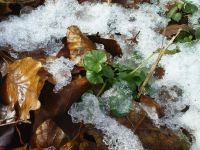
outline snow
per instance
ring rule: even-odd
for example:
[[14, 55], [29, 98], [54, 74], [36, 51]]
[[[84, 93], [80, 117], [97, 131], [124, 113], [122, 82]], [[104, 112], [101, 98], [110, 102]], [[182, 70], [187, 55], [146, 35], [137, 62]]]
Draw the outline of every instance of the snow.
[[103, 140], [103, 142], [107, 145], [109, 150], [130, 150], [132, 149], [143, 150], [143, 148], [137, 136], [129, 129], [119, 124], [113, 119], [106, 115], [100, 110], [98, 98], [91, 94], [87, 93], [82, 96], [82, 102], [73, 104], [68, 113], [72, 116], [73, 122], [76, 123], [84, 121], [84, 123], [88, 124], [92, 124], [98, 129], [102, 131], [104, 135]]
[[62, 88], [70, 83], [72, 78], [71, 72], [74, 67], [75, 63], [71, 61], [70, 60], [63, 57], [61, 57], [59, 58], [47, 61], [47, 62], [44, 66], [43, 64], [44, 69], [48, 71], [53, 77], [54, 81], [55, 79], [56, 84], [54, 88], [54, 92], [57, 92], [62, 89]]
[[[152, 52], [163, 37], [162, 36], [155, 40], [153, 40], [156, 36], [154, 29], [166, 26], [168, 20], [163, 16], [158, 15], [164, 13], [160, 8], [155, 5], [147, 4], [142, 5], [138, 10], [130, 9], [126, 9], [114, 4], [110, 5], [106, 3], [93, 3], [95, 4], [86, 3], [79, 5], [76, 0], [47, 0], [44, 6], [41, 6], [34, 10], [29, 14], [23, 14], [19, 17], [11, 17], [7, 20], [0, 23], [0, 45], [2, 46], [11, 45], [15, 50], [20, 51], [27, 51], [39, 48], [45, 48], [48, 53], [52, 53], [52, 47], [47, 46], [49, 42], [53, 38], [59, 39], [65, 36], [66, 30], [68, 26], [74, 25], [78, 25], [82, 31], [90, 34], [94, 34], [98, 32], [104, 36], [116, 33], [120, 33], [128, 38], [135, 36], [140, 30], [140, 33], [138, 39], [139, 43], [137, 47], [138, 50], [147, 52], [146, 56]], [[58, 46], [53, 48], [53, 53], [60, 48], [59, 43]]]
[[[182, 93], [181, 96], [176, 95], [175, 93], [171, 92], [171, 98], [178, 98], [175, 100], [169, 100], [168, 102], [164, 102], [158, 95], [156, 98], [160, 103], [166, 106], [166, 112], [165, 112], [167, 116], [162, 121], [173, 128], [174, 128], [173, 124], [177, 127], [184, 127], [193, 133], [195, 136], [196, 142], [195, 140], [194, 144], [191, 149], [194, 150], [200, 149], [200, 130], [199, 126], [200, 122], [200, 102], [199, 104], [200, 97], [199, 92], [200, 94], [200, 68], [199, 70], [200, 62], [199, 58], [200, 56], [200, 42], [198, 42], [192, 46], [187, 43], [185, 44], [177, 44], [180, 48], [181, 52], [176, 54], [172, 56], [167, 56], [163, 57], [161, 61], [161, 65], [165, 68], [165, 75], [162, 80], [159, 80], [154, 83], [154, 86], [158, 91], [162, 86], [166, 86], [169, 90], [169, 87], [176, 86], [182, 89]], [[180, 112], [186, 105], [190, 106], [188, 111], [186, 113]]]
[[133, 106], [132, 102], [133, 98], [132, 94], [132, 90], [128, 87], [128, 83], [127, 82], [122, 80], [122, 81], [117, 82], [109, 89], [104, 92], [101, 97], [101, 101], [103, 105], [105, 105], [107, 110], [110, 111], [114, 110], [120, 113], [121, 114], [128, 114]]
[[[28, 14], [24, 13], [19, 17], [11, 17], [4, 21], [0, 22], [0, 46], [11, 46], [17, 51], [28, 51], [40, 48], [45, 48], [46, 52], [50, 54], [60, 49], [62, 45], [59, 40], [66, 35], [66, 28], [72, 25], [76, 25], [80, 27], [81, 31], [90, 34], [98, 33], [105, 37], [113, 36], [119, 43], [123, 51], [124, 55], [122, 59], [128, 58], [132, 58], [132, 51], [137, 50], [146, 58], [154, 51], [158, 48], [165, 46], [168, 41], [158, 33], [159, 29], [165, 27], [170, 19], [164, 17], [165, 5], [171, 0], [160, 0], [157, 7], [157, 0], [151, 0], [152, 4], [146, 4], [140, 5], [139, 9], [126, 9], [114, 4], [109, 5], [106, 3], [86, 3], [79, 5], [76, 0], [47, 0], [44, 5], [39, 7]], [[160, 104], [166, 107], [165, 112], [166, 116], [160, 120], [149, 108], [145, 108], [156, 124], [165, 125], [176, 130], [180, 127], [184, 127], [194, 134], [196, 140], [191, 149], [196, 150], [200, 149], [200, 129], [198, 125], [200, 124], [200, 94], [200, 59], [200, 41], [192, 46], [185, 44], [178, 44], [181, 50], [181, 52], [174, 55], [164, 56], [159, 64], [165, 68], [165, 74], [164, 78], [155, 82], [153, 86], [159, 92], [163, 87], [170, 92], [170, 98], [166, 101], [157, 93], [154, 95]], [[82, 121], [93, 124], [105, 134], [104, 141], [112, 149], [128, 149], [131, 145], [137, 149], [143, 149], [137, 137], [128, 129], [120, 125], [114, 120], [100, 111], [97, 98], [92, 95], [83, 97], [83, 102], [73, 105], [69, 112], [76, 122]], [[56, 82], [55, 91], [62, 89], [62, 87], [70, 83], [71, 79], [70, 71], [73, 69], [73, 63], [66, 59], [61, 57], [53, 61], [48, 62], [44, 67], [52, 74]], [[199, 23], [200, 10], [192, 16], [189, 16], [189, 22], [191, 26], [196, 28]], [[135, 36], [139, 32], [137, 38], [138, 44], [130, 44], [125, 41]], [[172, 88], [175, 85], [182, 89], [183, 93], [180, 97]], [[180, 112], [187, 105], [191, 106], [186, 113]], [[199, 5], [200, 0], [192, 0], [193, 3]], [[113, 35], [116, 33], [121, 33], [121, 36]], [[118, 143], [116, 140], [118, 137]]]

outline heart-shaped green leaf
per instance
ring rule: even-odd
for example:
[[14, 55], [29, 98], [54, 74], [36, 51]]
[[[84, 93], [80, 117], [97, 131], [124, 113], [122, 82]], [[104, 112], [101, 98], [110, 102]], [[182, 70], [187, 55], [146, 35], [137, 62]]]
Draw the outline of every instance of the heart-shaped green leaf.
[[86, 77], [90, 83], [96, 84], [100, 84], [103, 83], [103, 79], [101, 75], [101, 74], [96, 73], [92, 71], [89, 71], [89, 69], [86, 73]]
[[86, 70], [88, 70], [93, 71], [97, 73], [101, 71], [102, 69], [102, 63], [106, 62], [107, 58], [105, 53], [102, 51], [94, 50], [92, 51], [91, 51], [85, 54], [83, 60], [84, 68], [85, 66]]

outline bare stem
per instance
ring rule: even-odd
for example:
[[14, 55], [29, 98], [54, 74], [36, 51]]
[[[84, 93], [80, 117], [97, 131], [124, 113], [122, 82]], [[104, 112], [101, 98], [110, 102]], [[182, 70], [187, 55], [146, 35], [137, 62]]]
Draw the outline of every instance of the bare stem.
[[139, 90], [139, 92], [137, 96], [137, 98], [141, 98], [140, 97], [144, 90], [147, 83], [148, 83], [152, 76], [154, 72], [154, 71], [156, 68], [162, 57], [165, 53], [166, 49], [168, 49], [169, 46], [173, 43], [175, 39], [178, 35], [180, 33], [181, 29], [180, 28], [175, 36], [173, 36], [173, 37], [169, 42], [167, 46], [165, 48], [161, 48], [157, 58], [155, 62], [152, 66], [149, 73], [145, 79], [142, 85]]

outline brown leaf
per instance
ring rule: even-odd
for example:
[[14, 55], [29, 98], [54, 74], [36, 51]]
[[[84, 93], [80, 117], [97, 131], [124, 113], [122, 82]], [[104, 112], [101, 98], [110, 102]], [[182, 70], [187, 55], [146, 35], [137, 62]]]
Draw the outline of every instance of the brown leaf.
[[12, 140], [14, 136], [14, 130], [15, 132], [14, 125], [10, 125], [8, 126], [4, 126], [0, 128], [0, 149], [1, 149], [5, 148], [5, 150], [8, 145], [9, 147], [9, 145]]
[[38, 109], [40, 107], [40, 103], [38, 100], [38, 96], [39, 98], [40, 91], [43, 85], [43, 82], [37, 74], [42, 65], [40, 62], [33, 59], [29, 57], [23, 59], [21, 59], [14, 62], [8, 66], [8, 72], [6, 76], [5, 80], [3, 84], [3, 100], [4, 104], [11, 105], [9, 106], [13, 107], [18, 104], [19, 108], [19, 119], [24, 120], [30, 119], [29, 118], [29, 111]]
[[79, 64], [77, 65], [83, 66], [81, 61], [82, 59], [83, 54], [88, 51], [94, 50], [96, 47], [94, 43], [87, 38], [88, 37], [84, 35], [77, 26], [73, 25], [73, 26], [68, 27], [67, 32], [67, 47], [69, 51], [70, 55], [70, 58], [77, 63]]
[[182, 29], [182, 31], [187, 31], [188, 32], [192, 29], [186, 24], [180, 24], [182, 25], [176, 24], [171, 24], [173, 25], [168, 25], [166, 28], [161, 30], [160, 33], [164, 35], [169, 38], [173, 36], [177, 33], [179, 29]]
[[122, 51], [119, 44], [113, 39], [106, 39], [102, 38], [98, 35], [91, 35], [87, 37], [92, 41], [96, 43], [102, 44], [104, 45], [104, 49], [108, 52], [113, 56], [120, 56], [122, 53]]
[[75, 79], [68, 85], [64, 87], [63, 88], [62, 90], [57, 93], [54, 93], [53, 90], [54, 86], [51, 84], [47, 82], [42, 90], [40, 97], [41, 103], [41, 107], [40, 109], [35, 111], [35, 118], [34, 129], [44, 121], [49, 118], [53, 118], [62, 114], [69, 109], [74, 102], [80, 99], [81, 95], [90, 88], [90, 84], [87, 79], [83, 77], [78, 77], [80, 78]]
[[66, 143], [66, 144], [61, 147], [60, 146], [60, 150], [78, 150], [79, 149], [78, 146], [79, 148], [79, 144], [76, 140], [72, 140]]
[[140, 102], [149, 107], [154, 108], [155, 108], [156, 111], [159, 117], [160, 117], [164, 116], [164, 112], [160, 105], [152, 98], [148, 96], [144, 95], [141, 95], [140, 98]]
[[165, 74], [165, 72], [164, 68], [160, 67], [157, 67], [154, 72], [153, 76], [159, 79], [162, 79]]
[[135, 109], [129, 113], [126, 117], [118, 118], [117, 119], [118, 123], [119, 122], [130, 129], [137, 134], [142, 143], [145, 148], [155, 150], [160, 150], [161, 146], [162, 148], [162, 150], [182, 150], [189, 147], [189, 144], [185, 141], [182, 139], [171, 130], [163, 127], [157, 128], [151, 120], [146, 114], [142, 108], [136, 103], [135, 104]]
[[41, 124], [37, 129], [35, 133], [32, 137], [31, 147], [36, 148], [46, 148], [52, 146], [56, 148], [59, 148], [61, 143], [65, 136], [65, 133], [51, 120], [47, 120]]
[[8, 4], [6, 3], [1, 3], [1, 0], [0, 2], [0, 16], [2, 16], [11, 12], [11, 9], [10, 9]]

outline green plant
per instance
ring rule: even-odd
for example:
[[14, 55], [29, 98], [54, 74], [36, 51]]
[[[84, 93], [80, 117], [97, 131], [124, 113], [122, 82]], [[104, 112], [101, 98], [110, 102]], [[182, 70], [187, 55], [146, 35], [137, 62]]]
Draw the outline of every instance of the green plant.
[[171, 8], [167, 14], [167, 17], [177, 22], [179, 22], [182, 18], [184, 15], [193, 14], [198, 11], [198, 7], [195, 5], [189, 2], [184, 1], [180, 1], [176, 3], [174, 7]]
[[94, 84], [100, 84], [104, 82], [103, 77], [104, 76], [109, 77], [113, 75], [112, 71], [113, 70], [108, 67], [110, 66], [106, 66], [105, 63], [107, 59], [105, 52], [96, 50], [92, 50], [94, 51], [89, 52], [84, 55], [83, 62], [84, 66], [86, 70], [86, 76], [89, 81], [90, 82]]

